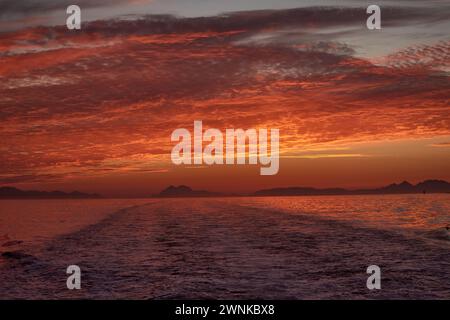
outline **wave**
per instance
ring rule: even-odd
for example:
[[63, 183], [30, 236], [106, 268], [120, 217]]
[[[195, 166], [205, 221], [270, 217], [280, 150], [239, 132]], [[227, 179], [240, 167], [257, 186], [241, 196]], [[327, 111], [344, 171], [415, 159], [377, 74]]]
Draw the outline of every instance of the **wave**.
[[[263, 208], [259, 199], [178, 199], [156, 201], [124, 208], [115, 211], [96, 222], [73, 232], [53, 238], [36, 254], [21, 250], [9, 250], [2, 259], [11, 263], [0, 269], [0, 295], [14, 298], [64, 298], [103, 299], [116, 298], [139, 299], [194, 299], [207, 297], [213, 299], [282, 299], [401, 298], [449, 298], [448, 283], [450, 276], [448, 269], [449, 260], [447, 242], [427, 239], [445, 239], [445, 233], [439, 228], [419, 235], [349, 220], [341, 220], [338, 215], [332, 216], [305, 212], [307, 208], [297, 205], [298, 199], [288, 199], [296, 204], [294, 210], [279, 208]], [[383, 291], [378, 293], [368, 292], [366, 286], [366, 267], [375, 264], [384, 269]], [[82, 270], [82, 290], [75, 292], [67, 290], [64, 285], [67, 265], [78, 265]], [[358, 198], [353, 208], [359, 208]]]
[[445, 226], [444, 228], [440, 228], [428, 231], [423, 232], [419, 232], [419, 235], [423, 236], [423, 237], [435, 240], [447, 241], [446, 242], [450, 243], [450, 230], [448, 230]]
[[4, 263], [8, 264], [17, 264], [24, 267], [27, 266], [33, 265], [37, 265], [41, 264], [41, 261], [36, 257], [21, 250], [16, 250], [18, 251], [7, 251], [3, 252], [0, 256]]

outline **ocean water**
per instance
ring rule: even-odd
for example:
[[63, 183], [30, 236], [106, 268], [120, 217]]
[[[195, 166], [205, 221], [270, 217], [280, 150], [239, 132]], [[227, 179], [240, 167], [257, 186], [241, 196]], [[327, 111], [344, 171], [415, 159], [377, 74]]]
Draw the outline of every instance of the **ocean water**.
[[[0, 200], [0, 299], [276, 299], [450, 299], [450, 235], [444, 226], [450, 225], [450, 195], [426, 195], [341, 196], [234, 198], [158, 199], [126, 200]], [[66, 267], [77, 264], [82, 270], [82, 290], [66, 289]], [[377, 264], [381, 269], [381, 290], [368, 291], [366, 268]]]

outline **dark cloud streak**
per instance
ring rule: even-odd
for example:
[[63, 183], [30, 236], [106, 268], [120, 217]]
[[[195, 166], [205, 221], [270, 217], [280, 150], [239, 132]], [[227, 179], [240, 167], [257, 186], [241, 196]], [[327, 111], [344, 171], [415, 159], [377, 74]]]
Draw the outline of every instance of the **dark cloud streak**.
[[69, 0], [2, 0], [0, 3], [0, 19], [9, 18], [12, 16], [17, 17], [21, 17], [32, 16], [38, 14], [46, 13], [58, 10], [65, 12], [65, 9], [70, 5], [75, 4], [83, 8], [92, 8], [113, 5], [127, 2], [127, 0], [79, 0], [75, 1]]

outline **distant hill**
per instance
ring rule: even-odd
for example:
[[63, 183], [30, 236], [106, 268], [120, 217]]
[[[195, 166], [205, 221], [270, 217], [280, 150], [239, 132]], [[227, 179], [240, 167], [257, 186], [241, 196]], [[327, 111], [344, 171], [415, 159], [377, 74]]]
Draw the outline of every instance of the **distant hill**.
[[88, 199], [101, 198], [101, 196], [97, 194], [89, 194], [76, 191], [69, 193], [64, 192], [60, 191], [53, 191], [49, 192], [45, 191], [33, 191], [35, 190], [27, 191], [22, 190], [12, 187], [0, 187], [0, 199], [83, 199], [87, 198]]
[[261, 190], [254, 193], [257, 196], [283, 196], [306, 195], [347, 195], [370, 194], [403, 194], [426, 193], [450, 193], [450, 183], [442, 180], [426, 180], [426, 181], [413, 185], [406, 181], [399, 184], [392, 184], [381, 188], [369, 189], [361, 189], [353, 190], [338, 188], [319, 189], [307, 187], [299, 187], [277, 188]]
[[419, 183], [414, 187], [420, 192], [421, 190], [428, 193], [450, 193], [450, 183], [447, 182], [442, 180], [426, 180], [426, 181]]
[[219, 196], [222, 194], [217, 193], [200, 190], [194, 190], [187, 186], [182, 185], [177, 187], [178, 186], [172, 186], [172, 185], [160, 192], [157, 196], [158, 197], [208, 197]]

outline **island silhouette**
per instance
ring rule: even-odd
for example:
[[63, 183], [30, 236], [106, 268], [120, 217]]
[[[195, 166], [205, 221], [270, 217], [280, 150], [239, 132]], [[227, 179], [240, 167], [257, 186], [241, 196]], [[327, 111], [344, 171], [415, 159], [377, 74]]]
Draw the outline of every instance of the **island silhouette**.
[[189, 187], [184, 185], [176, 186], [172, 185], [161, 191], [158, 195], [155, 196], [160, 197], [209, 197], [220, 196], [223, 194], [218, 193], [201, 190], [194, 190]]
[[407, 194], [430, 193], [450, 193], [450, 183], [443, 180], [426, 180], [415, 185], [405, 181], [399, 184], [395, 183], [380, 188], [366, 189], [355, 189], [353, 190], [341, 188], [328, 188], [322, 189], [307, 187], [296, 187], [278, 188], [259, 190], [253, 195], [260, 196], [287, 196], [294, 195], [292, 196], [301, 195], [353, 195], [376, 194]]
[[[352, 195], [389, 194], [450, 193], [450, 183], [443, 180], [426, 180], [415, 185], [405, 181], [399, 184], [395, 183], [380, 188], [366, 189], [325, 188], [303, 187], [288, 187], [264, 189], [251, 193], [241, 193], [243, 194], [214, 192], [203, 190], [195, 190], [188, 186], [184, 185], [177, 186], [171, 185], [157, 194], [148, 196], [152, 198], [172, 198], [195, 197], [232, 197], [255, 196], [297, 196], [320, 195]], [[56, 191], [21, 190], [17, 188], [8, 186], [0, 187], [0, 199], [93, 199], [104, 198], [96, 193], [85, 193], [77, 191], [70, 192]]]
[[95, 194], [84, 193], [77, 191], [75, 191], [68, 193], [61, 191], [49, 191], [23, 190], [13, 187], [0, 187], [0, 199], [94, 199], [101, 198], [100, 194], [93, 193]]
[[276, 188], [259, 190], [253, 193], [247, 194], [235, 194], [211, 192], [203, 190], [194, 190], [186, 185], [175, 186], [171, 185], [153, 197], [171, 198], [180, 197], [208, 197], [221, 196], [225, 197], [240, 196], [291, 196], [324, 195], [353, 195], [386, 194], [408, 194], [431, 193], [450, 193], [450, 183], [443, 180], [426, 180], [415, 185], [405, 181], [399, 184], [395, 183], [383, 187], [370, 189], [360, 189], [330, 188], [296, 187], [292, 187]]

